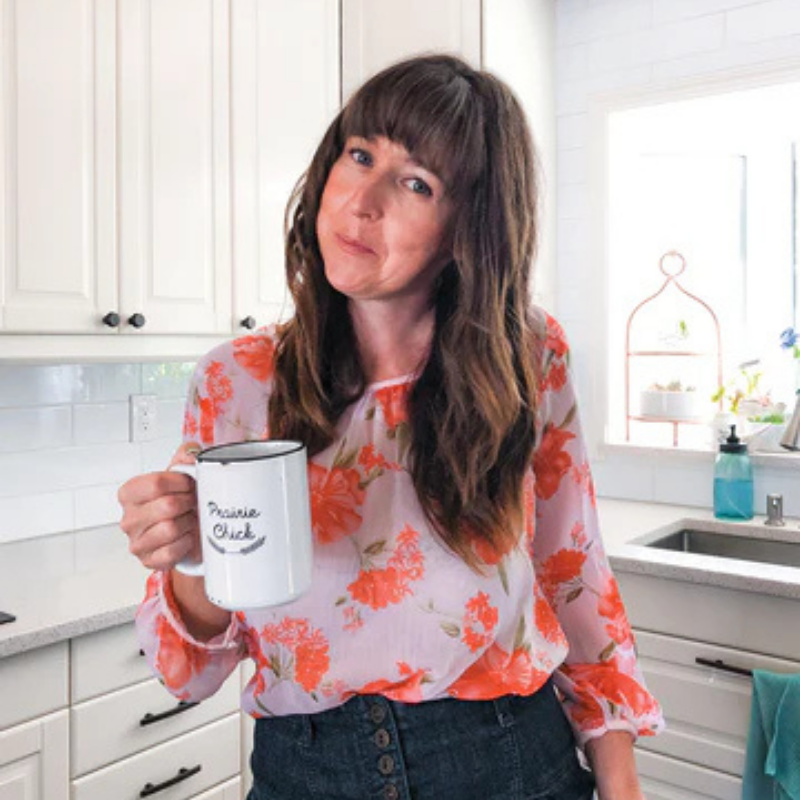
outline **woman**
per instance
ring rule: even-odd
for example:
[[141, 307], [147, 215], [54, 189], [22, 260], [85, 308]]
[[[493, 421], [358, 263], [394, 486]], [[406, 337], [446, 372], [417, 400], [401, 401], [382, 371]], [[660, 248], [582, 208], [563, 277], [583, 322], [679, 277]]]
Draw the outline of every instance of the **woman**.
[[[630, 629], [598, 535], [592, 483], [578, 424], [563, 332], [553, 320], [529, 304], [529, 272], [534, 252], [537, 191], [530, 134], [518, 103], [503, 82], [452, 57], [430, 56], [397, 64], [369, 80], [332, 122], [290, 206], [286, 275], [297, 309], [291, 321], [217, 348], [198, 364], [187, 408], [184, 445], [175, 460], [190, 460], [196, 447], [261, 437], [300, 439], [308, 446], [315, 556], [313, 587], [304, 597], [282, 607], [230, 614], [206, 600], [201, 580], [172, 571], [174, 564], [197, 549], [196, 501], [189, 478], [169, 471], [135, 478], [119, 490], [131, 552], [154, 571], [137, 622], [144, 650], [170, 690], [182, 698], [201, 699], [215, 692], [244, 656], [257, 665], [242, 706], [256, 718], [252, 800], [373, 797], [435, 799], [590, 798], [595, 778], [601, 800], [642, 798], [631, 750], [635, 735], [656, 733], [662, 723], [659, 707], [645, 689], [636, 665]], [[595, 777], [576, 758], [576, 743], [585, 749]]]

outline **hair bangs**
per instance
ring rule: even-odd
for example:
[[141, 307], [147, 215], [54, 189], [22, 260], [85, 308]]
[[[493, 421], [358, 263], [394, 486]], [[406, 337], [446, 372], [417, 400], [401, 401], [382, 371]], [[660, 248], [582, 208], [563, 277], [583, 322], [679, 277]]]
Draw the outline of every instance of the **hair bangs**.
[[449, 196], [456, 198], [463, 197], [483, 172], [485, 159], [484, 124], [481, 103], [474, 103], [473, 88], [468, 78], [432, 62], [422, 75], [418, 65], [412, 70], [403, 70], [401, 65], [375, 76], [349, 103], [343, 115], [340, 130], [342, 148], [349, 136], [358, 136], [366, 138], [384, 137], [403, 146], [415, 160], [442, 180]]

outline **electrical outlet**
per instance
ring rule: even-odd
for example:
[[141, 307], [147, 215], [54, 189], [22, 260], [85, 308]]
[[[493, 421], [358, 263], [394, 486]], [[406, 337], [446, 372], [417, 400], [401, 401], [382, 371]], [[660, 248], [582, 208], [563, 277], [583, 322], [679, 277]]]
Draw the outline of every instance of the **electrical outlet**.
[[149, 441], [155, 438], [157, 422], [157, 400], [156, 395], [148, 394], [130, 395], [130, 442], [137, 442]]

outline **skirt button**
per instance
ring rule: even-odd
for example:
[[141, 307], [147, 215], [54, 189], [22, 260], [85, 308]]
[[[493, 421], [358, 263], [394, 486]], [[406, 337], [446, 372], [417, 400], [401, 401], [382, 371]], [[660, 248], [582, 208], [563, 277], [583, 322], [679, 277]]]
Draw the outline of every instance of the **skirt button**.
[[370, 719], [376, 724], [380, 724], [385, 719], [386, 713], [386, 709], [382, 706], [378, 704], [374, 704], [370, 706], [369, 713]]
[[394, 784], [387, 784], [384, 789], [384, 797], [388, 800], [396, 800], [399, 796], [399, 791]]
[[382, 755], [378, 761], [378, 768], [381, 774], [386, 776], [392, 773], [394, 769], [394, 759], [389, 755]]
[[391, 742], [391, 738], [389, 732], [385, 729], [381, 728], [375, 733], [374, 740], [376, 745], [381, 748], [387, 748]]

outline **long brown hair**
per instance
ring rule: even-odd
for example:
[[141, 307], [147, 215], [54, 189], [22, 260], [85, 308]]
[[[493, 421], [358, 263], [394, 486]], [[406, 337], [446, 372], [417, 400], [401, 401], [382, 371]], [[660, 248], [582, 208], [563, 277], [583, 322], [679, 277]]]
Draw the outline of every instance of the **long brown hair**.
[[327, 282], [316, 234], [316, 222], [325, 183], [349, 136], [385, 137], [401, 145], [442, 180], [453, 203], [453, 253], [434, 290], [435, 326], [430, 353], [407, 398], [410, 427], [409, 471], [424, 512], [443, 541], [473, 567], [479, 565], [474, 546], [480, 543], [502, 554], [515, 545], [523, 528], [523, 478], [533, 453], [536, 398], [536, 344], [530, 317], [530, 275], [536, 244], [537, 189], [536, 164], [530, 133], [519, 103], [504, 83], [456, 58], [440, 55], [410, 59], [390, 67], [370, 79], [349, 101], [329, 127], [287, 208], [286, 270], [288, 286], [295, 303], [295, 316], [279, 330], [274, 388], [269, 407], [270, 435], [303, 440], [312, 456], [334, 441], [336, 423], [343, 411], [365, 392], [366, 384], [345, 297]]

